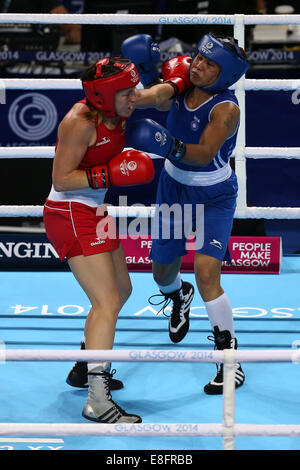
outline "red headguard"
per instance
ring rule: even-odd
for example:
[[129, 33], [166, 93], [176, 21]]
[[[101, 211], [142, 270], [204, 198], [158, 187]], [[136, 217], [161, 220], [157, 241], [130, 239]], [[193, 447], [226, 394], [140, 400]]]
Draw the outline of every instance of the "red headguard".
[[[114, 105], [114, 96], [117, 91], [133, 87], [137, 85], [140, 81], [138, 72], [134, 64], [130, 60], [117, 58], [106, 58], [99, 60], [96, 64], [96, 72], [94, 78], [94, 80], [88, 81], [83, 80], [82, 84], [86, 97], [93, 106], [103, 112], [106, 117], [115, 117], [117, 116]], [[102, 68], [110, 62], [117, 69], [109, 74], [104, 74]]]

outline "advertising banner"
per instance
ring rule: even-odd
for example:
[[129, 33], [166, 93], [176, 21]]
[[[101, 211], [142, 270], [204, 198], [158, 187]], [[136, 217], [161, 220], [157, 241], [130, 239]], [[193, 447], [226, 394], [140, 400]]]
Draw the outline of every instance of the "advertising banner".
[[[56, 270], [69, 270], [67, 261], [61, 262], [55, 250], [44, 234], [6, 234], [0, 236], [0, 270], [43, 270], [47, 271]], [[233, 237], [229, 240], [229, 248], [232, 260], [231, 264], [224, 261], [222, 267], [222, 273], [261, 273], [280, 274], [282, 252], [281, 247], [281, 237]], [[130, 272], [152, 272], [152, 262], [149, 258], [152, 242], [150, 234], [134, 239], [130, 237], [122, 238], [122, 243], [125, 253], [127, 265]], [[193, 272], [194, 254], [192, 239], [189, 243], [189, 253], [182, 258], [182, 272]]]
[[[230, 238], [228, 247], [231, 255], [231, 264], [225, 261], [222, 264], [222, 273], [260, 273], [279, 274], [281, 266], [282, 248], [281, 237], [236, 237], [234, 236]], [[145, 272], [151, 270], [151, 261], [149, 258], [149, 254], [152, 244], [151, 236], [148, 236], [142, 239], [133, 240], [128, 238], [121, 241], [123, 245], [129, 270]], [[182, 258], [182, 272], [193, 272], [194, 268], [194, 258], [195, 252], [192, 248], [193, 243], [189, 241], [189, 253]]]

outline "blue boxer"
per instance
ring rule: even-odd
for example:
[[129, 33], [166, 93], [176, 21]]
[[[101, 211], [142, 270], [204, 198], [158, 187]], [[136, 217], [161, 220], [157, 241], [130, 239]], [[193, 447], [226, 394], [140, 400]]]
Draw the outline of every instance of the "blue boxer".
[[[236, 205], [237, 189], [237, 179], [229, 164], [229, 160], [236, 143], [237, 131], [227, 139], [213, 160], [206, 166], [194, 166], [174, 160], [166, 160], [160, 178], [157, 194], [156, 204], [157, 208], [152, 231], [153, 243], [150, 258], [161, 264], [170, 264], [177, 257], [187, 254], [186, 245], [187, 239], [192, 231], [196, 232], [196, 251], [220, 259], [230, 261], [230, 255], [227, 248], [228, 242], [231, 232]], [[186, 143], [198, 143], [201, 135], [210, 120], [210, 113], [215, 106], [224, 102], [232, 102], [238, 107], [237, 99], [232, 91], [228, 91], [212, 96], [197, 109], [191, 110], [186, 106], [184, 93], [174, 99], [168, 115], [167, 126], [171, 134]], [[161, 205], [165, 205], [171, 208], [174, 204], [180, 206], [177, 211], [159, 210]], [[168, 225], [170, 229], [170, 236], [168, 232]]]

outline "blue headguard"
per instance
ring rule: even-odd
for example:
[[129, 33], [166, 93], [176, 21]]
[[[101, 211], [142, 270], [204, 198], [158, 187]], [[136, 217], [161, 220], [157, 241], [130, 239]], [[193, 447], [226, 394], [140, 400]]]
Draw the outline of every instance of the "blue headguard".
[[249, 68], [249, 62], [235, 39], [231, 38], [226, 39], [214, 37], [212, 34], [205, 34], [198, 44], [198, 52], [206, 58], [215, 62], [220, 66], [221, 70], [220, 74], [217, 80], [213, 85], [206, 87], [201, 87], [201, 89], [211, 92], [220, 92], [224, 91], [241, 78], [241, 77]]

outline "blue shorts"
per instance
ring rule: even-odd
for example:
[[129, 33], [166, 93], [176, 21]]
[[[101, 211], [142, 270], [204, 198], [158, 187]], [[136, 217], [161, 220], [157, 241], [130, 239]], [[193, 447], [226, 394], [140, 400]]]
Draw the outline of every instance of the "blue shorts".
[[230, 254], [227, 247], [232, 228], [236, 205], [237, 189], [237, 179], [234, 171], [226, 181], [210, 186], [190, 186], [179, 183], [168, 175], [163, 167], [161, 174], [157, 192], [155, 216], [153, 220], [152, 231], [152, 248], [149, 257], [154, 261], [161, 264], [171, 264], [175, 258], [187, 254], [187, 240], [192, 232], [195, 232], [196, 252], [205, 254], [221, 260], [230, 260]]

